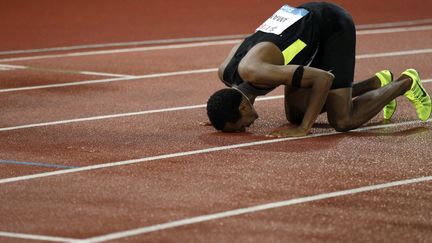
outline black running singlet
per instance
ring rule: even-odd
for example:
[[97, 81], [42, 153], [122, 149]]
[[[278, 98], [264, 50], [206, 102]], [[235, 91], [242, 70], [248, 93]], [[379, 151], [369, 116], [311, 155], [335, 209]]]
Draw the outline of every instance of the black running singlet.
[[308, 13], [281, 33], [277, 34], [258, 31], [246, 38], [239, 47], [225, 69], [223, 77], [225, 83], [230, 86], [238, 86], [246, 91], [256, 95], [264, 95], [274, 89], [260, 89], [251, 85], [240, 77], [237, 71], [238, 65], [242, 59], [252, 47], [261, 42], [272, 42], [280, 49], [284, 57], [284, 65], [292, 64], [310, 66], [322, 69], [328, 71], [332, 70], [335, 78], [331, 89], [351, 87], [353, 81], [355, 57], [355, 28], [351, 17], [345, 10], [338, 6], [330, 3], [305, 3], [296, 8], [308, 10]]

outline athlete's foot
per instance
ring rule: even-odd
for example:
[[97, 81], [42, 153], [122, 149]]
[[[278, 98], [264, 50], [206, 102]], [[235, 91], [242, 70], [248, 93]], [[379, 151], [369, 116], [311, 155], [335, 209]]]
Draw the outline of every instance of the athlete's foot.
[[431, 99], [427, 92], [424, 88], [421, 82], [419, 75], [417, 71], [413, 69], [408, 69], [401, 74], [408, 76], [412, 80], [412, 84], [410, 89], [404, 94], [408, 99], [414, 106], [416, 110], [418, 116], [422, 121], [426, 121], [430, 117], [432, 109]]
[[[382, 87], [389, 84], [393, 79], [393, 74], [388, 70], [383, 70], [379, 72], [378, 72], [375, 74], [378, 79], [379, 79], [381, 83], [381, 87]], [[383, 116], [385, 120], [390, 120], [394, 113], [396, 109], [397, 105], [396, 99], [394, 99], [388, 103], [383, 109]]]

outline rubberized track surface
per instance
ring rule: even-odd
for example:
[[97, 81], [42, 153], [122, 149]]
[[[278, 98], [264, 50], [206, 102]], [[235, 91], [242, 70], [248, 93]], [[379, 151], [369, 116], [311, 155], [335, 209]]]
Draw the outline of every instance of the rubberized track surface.
[[[68, 3], [44, 0], [33, 3], [21, 1], [2, 1], [0, 55], [0, 242], [74, 241], [85, 242], [363, 242], [432, 242], [432, 185], [431, 120], [420, 122], [410, 104], [402, 97], [398, 98], [398, 109], [391, 123], [383, 125], [380, 114], [362, 128], [348, 133], [337, 133], [329, 126], [325, 116], [320, 116], [309, 137], [294, 139], [267, 139], [264, 135], [278, 128], [288, 126], [284, 116], [282, 90], [278, 89], [256, 103], [260, 118], [246, 134], [223, 134], [197, 124], [206, 120], [204, 104], [211, 93], [224, 86], [217, 79], [216, 68], [241, 35], [250, 32], [283, 2], [239, 1], [232, 3], [210, 2], [202, 9], [202, 1], [174, 2], [153, 2], [151, 7], [139, 1], [100, 1]], [[408, 67], [418, 68], [428, 91], [432, 93], [432, 30], [429, 10], [431, 2], [415, 0], [407, 2], [337, 1], [351, 12], [358, 25], [358, 38], [356, 80], [364, 79], [385, 67], [398, 74]], [[203, 39], [181, 40], [190, 37], [207, 37]]]

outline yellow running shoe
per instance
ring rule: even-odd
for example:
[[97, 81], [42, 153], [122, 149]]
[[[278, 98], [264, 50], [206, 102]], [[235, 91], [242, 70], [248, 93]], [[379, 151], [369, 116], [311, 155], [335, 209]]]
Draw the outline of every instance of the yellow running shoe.
[[432, 108], [431, 101], [430, 97], [424, 88], [421, 82], [419, 75], [417, 71], [413, 69], [408, 69], [401, 74], [406, 75], [410, 77], [413, 81], [410, 89], [404, 94], [408, 99], [414, 106], [416, 110], [418, 116], [422, 121], [426, 121], [430, 117]]
[[[388, 70], [383, 70], [381, 71], [376, 73], [375, 75], [381, 82], [381, 87], [382, 87], [389, 84], [393, 79], [393, 74]], [[388, 103], [383, 109], [383, 116], [385, 120], [390, 120], [394, 113], [396, 109], [397, 105], [396, 99], [394, 99]]]

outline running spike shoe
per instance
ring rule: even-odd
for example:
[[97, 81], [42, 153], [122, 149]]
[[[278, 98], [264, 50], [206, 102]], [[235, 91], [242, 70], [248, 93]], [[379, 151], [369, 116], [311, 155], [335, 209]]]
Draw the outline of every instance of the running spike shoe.
[[416, 110], [418, 116], [422, 121], [426, 121], [430, 117], [432, 108], [431, 99], [425, 88], [423, 86], [421, 80], [417, 71], [413, 69], [407, 69], [401, 74], [407, 76], [411, 78], [413, 82], [410, 89], [404, 95], [414, 106]]
[[[396, 99], [394, 99], [388, 103], [383, 109], [383, 116], [385, 120], [390, 120], [392, 117], [396, 109], [397, 105]], [[381, 82], [381, 87], [382, 87], [389, 84], [393, 79], [393, 74], [388, 70], [383, 70], [379, 72], [378, 72], [375, 74]]]

